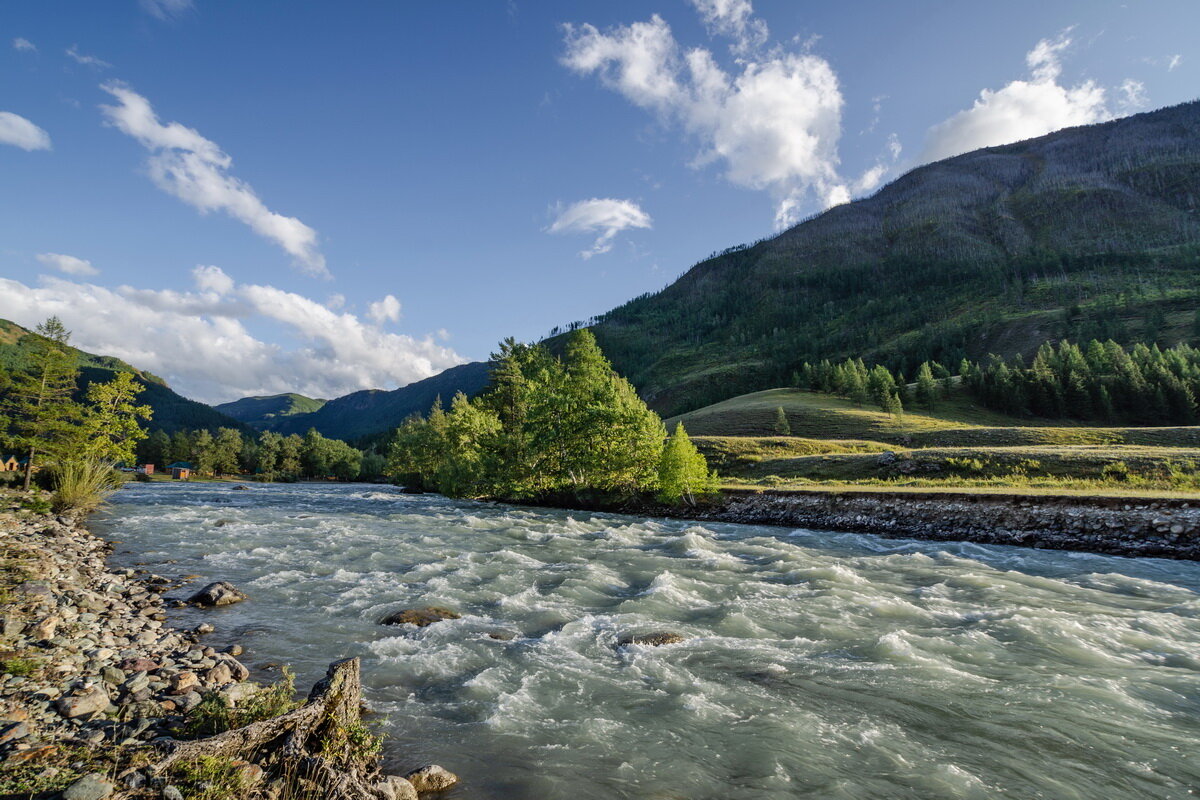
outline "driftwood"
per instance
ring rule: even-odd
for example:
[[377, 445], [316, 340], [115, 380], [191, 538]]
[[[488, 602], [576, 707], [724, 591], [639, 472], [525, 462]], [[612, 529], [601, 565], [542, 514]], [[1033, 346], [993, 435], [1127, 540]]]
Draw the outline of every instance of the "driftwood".
[[333, 800], [390, 800], [391, 794], [381, 789], [378, 766], [373, 756], [364, 757], [347, 742], [347, 731], [360, 723], [361, 696], [360, 663], [358, 657], [331, 663], [325, 677], [314, 686], [306, 703], [291, 712], [200, 740], [175, 742], [167, 756], [154, 765], [154, 772], [161, 773], [177, 763], [204, 757], [216, 757], [245, 760], [257, 764], [275, 780], [282, 779], [288, 786], [281, 791], [284, 797], [318, 797]]

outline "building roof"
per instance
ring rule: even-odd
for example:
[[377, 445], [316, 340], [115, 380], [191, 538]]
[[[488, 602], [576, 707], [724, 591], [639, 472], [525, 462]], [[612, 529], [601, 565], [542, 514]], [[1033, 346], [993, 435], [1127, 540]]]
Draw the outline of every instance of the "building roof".
[[166, 469], [194, 469], [193, 465], [188, 462], [180, 461], [167, 465]]

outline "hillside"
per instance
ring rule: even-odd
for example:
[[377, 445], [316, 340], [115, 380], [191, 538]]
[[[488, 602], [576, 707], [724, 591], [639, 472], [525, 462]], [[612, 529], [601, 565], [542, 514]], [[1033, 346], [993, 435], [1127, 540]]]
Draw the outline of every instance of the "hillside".
[[608, 357], [661, 414], [677, 414], [746, 392], [787, 384], [801, 362], [859, 356], [908, 373], [927, 358], [954, 365], [964, 356], [1028, 354], [1044, 341], [1063, 337], [1170, 343], [1200, 338], [1200, 104], [1195, 102], [1097, 125], [1067, 129], [1025, 142], [980, 150], [914, 169], [871, 197], [834, 208], [771, 239], [729, 251], [698, 264], [664, 290], [634, 300], [601, 316], [593, 328]]
[[260, 430], [269, 429], [279, 418], [316, 412], [324, 406], [326, 401], [322, 399], [315, 399], [294, 393], [276, 395], [248, 397], [215, 406], [215, 410]]
[[[114, 357], [96, 355], [74, 348], [67, 348], [75, 355], [80, 371], [78, 383], [80, 397], [91, 383], [110, 381], [116, 372], [131, 372], [144, 388], [139, 398], [141, 402], [150, 405], [154, 413], [148, 426], [150, 430], [161, 430], [171, 433], [180, 429], [231, 427], [245, 430], [242, 423], [202, 403], [188, 399], [174, 392], [162, 378], [132, 366]], [[24, 339], [30, 332], [9, 320], [0, 320], [0, 369], [10, 369], [23, 361]]]
[[484, 362], [474, 362], [454, 367], [434, 376], [394, 390], [363, 390], [328, 401], [316, 412], [278, 417], [269, 422], [268, 428], [284, 434], [303, 433], [313, 427], [327, 437], [350, 440], [382, 433], [392, 429], [413, 413], [426, 413], [439, 396], [447, 404], [458, 390], [472, 396], [483, 390], [489, 381], [490, 365]]

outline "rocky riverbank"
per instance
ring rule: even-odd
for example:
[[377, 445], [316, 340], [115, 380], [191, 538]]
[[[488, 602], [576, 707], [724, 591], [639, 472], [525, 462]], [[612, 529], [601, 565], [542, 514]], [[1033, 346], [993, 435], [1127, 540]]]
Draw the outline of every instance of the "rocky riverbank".
[[775, 525], [878, 534], [892, 537], [972, 542], [1091, 552], [1118, 555], [1200, 560], [1200, 498], [1192, 500], [953, 493], [766, 491], [728, 493], [719, 505], [699, 510], [698, 517], [738, 523]]
[[[0, 797], [62, 797], [68, 800], [101, 800], [108, 797], [219, 800], [223, 798], [417, 798], [417, 789], [445, 789], [454, 777], [437, 767], [426, 767], [405, 778], [379, 774], [377, 741], [359, 721], [360, 699], [357, 661], [335, 664], [304, 705], [293, 701], [290, 684], [266, 687], [249, 680], [251, 672], [236, 659], [242, 649], [235, 644], [220, 652], [202, 642], [211, 625], [183, 632], [167, 626], [164, 592], [174, 587], [169, 579], [135, 569], [114, 570], [105, 565], [112, 546], [89, 533], [78, 520], [21, 508], [29, 502], [22, 494], [0, 495], [0, 606]], [[209, 589], [223, 603], [245, 599], [227, 585]]]

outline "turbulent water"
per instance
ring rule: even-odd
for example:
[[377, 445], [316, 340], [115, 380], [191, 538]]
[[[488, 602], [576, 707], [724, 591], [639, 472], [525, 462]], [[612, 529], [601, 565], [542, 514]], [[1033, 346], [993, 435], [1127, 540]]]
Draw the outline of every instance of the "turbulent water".
[[[315, 485], [263, 486], [240, 492], [219, 484], [157, 484], [126, 487], [96, 531], [119, 541], [117, 561], [165, 574], [229, 580], [250, 593], [252, 600], [223, 610], [180, 612], [175, 622], [193, 625], [200, 614], [217, 625], [214, 642], [239, 641], [248, 664], [291, 663], [305, 688], [338, 656], [361, 655], [369, 704], [389, 736], [387, 755], [392, 771], [437, 762], [463, 777], [459, 798], [691, 798], [847, 798], [1182, 798], [1200, 791], [1200, 572], [1198, 564], [962, 544], [930, 543], [823, 532], [516, 508], [400, 494], [387, 487]], [[424, 605], [450, 606], [464, 616], [419, 630], [377, 625], [388, 611]], [[684, 634], [687, 642], [657, 648], [617, 645], [622, 636], [662, 630]]]

